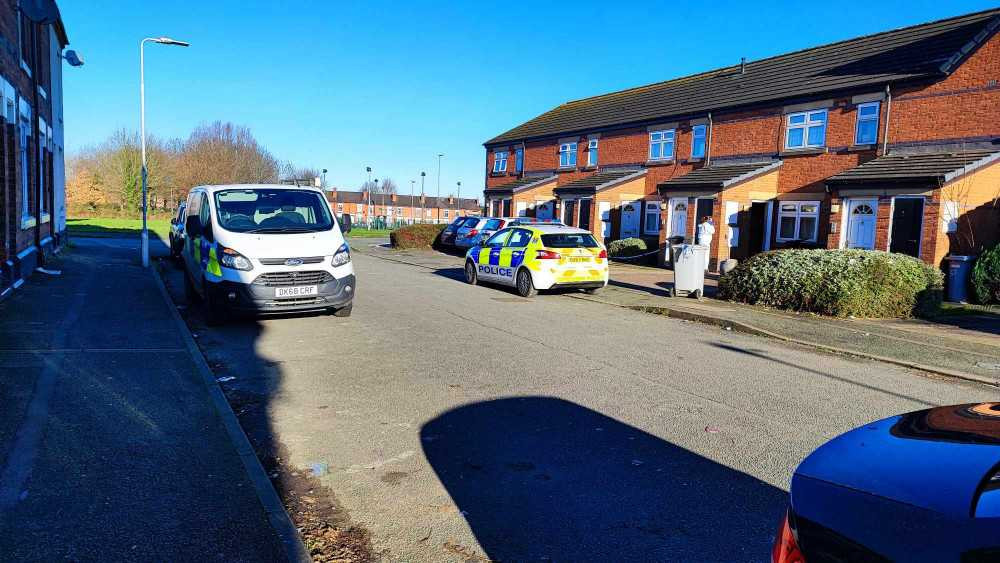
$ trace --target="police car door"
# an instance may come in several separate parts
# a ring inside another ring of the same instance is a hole
[[[510,285],[515,285],[516,272],[519,266],[523,263],[527,246],[531,242],[532,232],[525,229],[514,229],[509,237],[501,254],[500,265],[506,268],[510,275],[500,280]]]
[[[503,229],[492,236],[483,244],[483,248],[480,250],[478,260],[478,276],[482,279],[489,281],[501,281],[506,282],[506,276],[501,276],[500,260],[504,245],[507,241],[511,233],[511,229]]]

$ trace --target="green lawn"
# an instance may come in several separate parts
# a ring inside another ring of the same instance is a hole
[[[392,229],[368,229],[356,227],[352,227],[351,231],[347,235],[348,237],[355,238],[381,238],[388,237]]]
[[[141,219],[106,218],[98,218],[87,218],[67,219],[67,229],[71,234],[78,234],[90,236],[139,236],[142,224]],[[165,241],[168,240],[170,225],[169,220],[148,220],[147,224],[150,231]]]

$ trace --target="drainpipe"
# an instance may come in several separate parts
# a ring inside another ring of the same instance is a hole
[[[708,131],[706,141],[706,148],[705,165],[707,168],[710,164],[711,154],[711,146],[713,127],[713,123],[712,114],[710,111],[707,116],[708,120]]]
[[[889,130],[890,120],[889,122],[890,117],[892,97],[890,86],[888,83],[885,88],[886,96],[886,113],[885,124],[883,134],[883,147],[882,154],[883,156],[887,154],[887,147]]]

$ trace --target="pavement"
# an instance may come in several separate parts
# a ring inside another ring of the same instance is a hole
[[[138,266],[137,239],[78,239],[45,267],[61,271],[60,276],[37,273],[0,306],[0,475],[0,559],[23,561],[186,561],[276,561],[285,559],[286,549],[273,528],[188,346],[184,335],[152,272]],[[153,242],[154,253],[165,253],[164,245]]]
[[[1000,315],[987,312],[944,316],[934,320],[912,319],[839,319],[807,313],[801,314],[710,299],[697,300],[685,297],[669,297],[669,289],[673,281],[672,272],[666,269],[617,263],[611,263],[610,285],[597,296],[573,295],[580,299],[588,299],[610,305],[718,325],[740,331],[813,347],[832,353],[855,355],[942,375],[1000,386]],[[458,255],[427,250],[394,251],[370,243],[357,248],[361,251],[430,268],[460,267],[464,260]],[[713,296],[717,285],[716,275],[706,280],[706,295]]]
[[[826,440],[869,421],[930,406],[996,399],[996,389],[865,359],[824,353],[796,344],[580,299],[573,293],[544,293],[530,300],[502,288],[464,284],[461,268],[447,261],[438,266],[409,265],[410,256],[365,247],[371,241],[354,240],[358,289],[352,317],[301,315],[241,320],[219,327],[203,327],[195,307],[184,309],[200,346],[262,456],[277,456],[292,474],[312,474],[309,502],[334,508],[340,527],[365,532],[376,557],[393,561],[573,560],[578,561],[642,560],[765,561],[776,526],[786,506],[789,478],[798,461]],[[166,268],[163,276],[178,305],[185,308],[179,270]]]

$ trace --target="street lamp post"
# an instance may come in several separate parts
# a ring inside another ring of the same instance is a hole
[[[149,255],[147,213],[147,180],[146,145],[144,103],[144,46],[146,42],[153,42],[161,44],[187,47],[190,43],[162,36],[155,38],[146,38],[140,41],[140,125],[141,147],[141,173],[142,195],[142,219],[141,242],[141,258],[143,267],[149,267]]]
[[[461,214],[460,213],[462,209],[461,205],[461,181],[457,181],[457,200],[458,210],[455,215]]]
[[[441,164],[441,160],[444,155],[440,152],[437,156],[438,160],[437,181],[437,223],[440,223],[441,216],[440,193],[440,186]]]
[[[377,178],[373,180],[373,185],[372,190],[377,192],[378,190],[378,184],[379,180]],[[384,212],[384,196],[383,198],[383,214]],[[376,213],[376,221],[378,216]]]
[[[366,222],[370,222],[371,200],[371,193],[372,179],[371,177],[372,169],[370,166],[366,166],[366,171],[368,175],[368,181],[365,187],[366,197],[367,201],[365,203],[365,212],[364,214]]]
[[[426,174],[423,170],[420,174],[421,178],[421,223],[424,219],[425,212],[424,207],[425,209],[424,197],[425,193],[424,186],[424,181]]]
[[[410,184],[411,182],[410,197],[411,224],[416,224],[416,219],[414,213],[415,209],[414,206],[413,201],[415,186],[415,180],[411,179]]]

